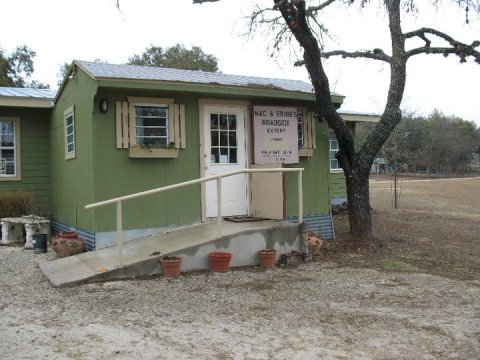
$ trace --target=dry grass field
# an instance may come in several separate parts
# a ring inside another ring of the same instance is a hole
[[[325,248],[326,257],[343,265],[367,267],[398,271],[421,272],[468,280],[480,280],[480,178],[419,179],[415,178],[399,178],[399,201],[397,209],[393,209],[392,180],[388,177],[372,177],[370,184],[370,194],[373,211],[374,238],[354,247],[348,235],[348,215],[335,216],[337,241]]]

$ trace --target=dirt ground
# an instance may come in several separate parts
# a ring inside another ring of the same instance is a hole
[[[479,270],[480,178],[470,180],[402,181],[400,209],[392,210],[389,179],[373,180],[371,196],[374,209],[375,239],[360,246],[353,246],[345,232],[347,227],[345,216],[336,217],[338,240],[325,247],[325,252],[310,263],[266,270],[255,267],[237,269],[221,274],[206,272],[183,274],[178,280],[167,280],[163,276],[84,285],[68,288],[53,288],[37,267],[39,263],[54,258],[52,253],[38,254],[11,247],[0,247],[0,358],[19,359],[313,359],[480,359],[480,283]]]
[[[353,248],[348,235],[348,215],[335,216],[335,223],[338,240],[333,246],[324,248],[327,258],[345,266],[361,266],[391,270],[400,270],[436,274],[458,279],[473,279],[480,280],[480,178],[423,179],[413,178],[399,178],[398,186],[399,198],[397,210],[393,209],[393,180],[388,177],[373,177],[370,183],[370,194],[373,213],[374,239],[368,239],[359,250]]]

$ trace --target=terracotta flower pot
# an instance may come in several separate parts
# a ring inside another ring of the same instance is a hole
[[[309,233],[308,236],[308,253],[312,255],[318,255],[322,246],[323,242],[323,240],[322,240],[313,233]]]
[[[228,271],[229,264],[232,257],[232,254],[227,252],[210,252],[209,255],[211,267],[211,270],[215,272],[224,272]]]
[[[67,232],[60,232],[57,237],[52,240],[52,248],[58,257],[65,257],[79,254],[85,251],[86,244],[85,240],[78,238],[78,233],[73,231]]]
[[[59,233],[59,237],[64,238],[74,238],[74,239],[78,238],[78,233],[74,231],[69,231],[65,232],[61,232]]]
[[[277,252],[276,250],[272,249],[264,249],[266,250],[261,250],[258,254],[260,261],[260,265],[264,268],[271,268],[275,267],[275,263]]]
[[[180,270],[182,259],[182,257],[178,256],[167,256],[159,260],[163,269],[163,273],[166,278],[175,278],[180,276]]]

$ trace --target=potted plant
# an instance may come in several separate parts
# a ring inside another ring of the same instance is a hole
[[[232,257],[232,254],[227,252],[211,252],[210,254],[209,252],[209,257],[211,266],[211,270],[215,272],[224,272],[228,271],[229,264]]]
[[[260,260],[260,265],[264,268],[272,268],[275,266],[275,262],[277,253],[277,250],[273,249],[264,249],[260,251],[259,251],[258,255]]]
[[[60,232],[57,237],[52,240],[52,248],[58,257],[65,257],[79,254],[85,251],[86,243],[84,239],[78,238],[78,233],[74,231],[69,231],[65,232]]]
[[[180,268],[182,260],[182,256],[169,255],[171,256],[166,256],[160,259],[160,263],[161,263],[163,269],[163,273],[166,278],[175,278],[180,276]]]

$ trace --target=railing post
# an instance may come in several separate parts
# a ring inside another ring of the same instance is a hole
[[[222,226],[221,222],[222,216],[222,178],[218,177],[220,178],[217,178],[217,224],[218,236],[221,236],[222,230]]]
[[[298,171],[298,210],[299,214],[298,215],[300,225],[303,221],[303,181],[302,170]]]
[[[123,266],[123,247],[124,241],[123,234],[122,213],[122,207],[120,199],[117,203],[116,213],[117,219],[117,238],[118,260],[118,267]]]

